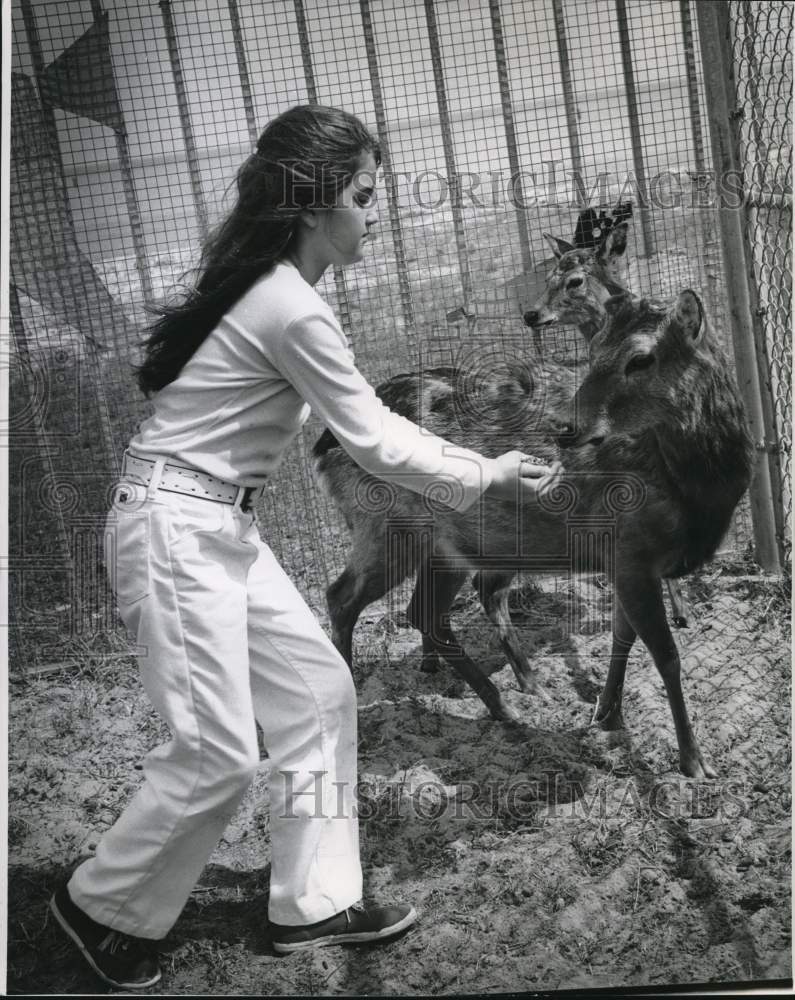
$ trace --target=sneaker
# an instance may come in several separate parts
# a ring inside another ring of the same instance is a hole
[[[97,975],[108,984],[120,989],[137,990],[152,986],[160,980],[161,974],[153,942],[128,935],[97,923],[72,902],[65,884],[55,893],[50,902],[50,909],[60,925],[79,947],[84,957]]]
[[[389,906],[376,906],[366,907],[360,902],[329,918],[313,924],[296,926],[271,924],[273,948],[278,953],[288,953],[318,947],[350,943],[364,943],[384,940],[400,933],[416,921],[417,915],[414,907],[404,904]]]

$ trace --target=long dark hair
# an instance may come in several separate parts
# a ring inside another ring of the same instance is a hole
[[[181,302],[153,307],[157,316],[146,339],[144,362],[135,370],[138,384],[147,397],[171,382],[228,310],[253,283],[287,253],[294,238],[300,213],[308,207],[332,207],[359,167],[362,154],[369,152],[380,163],[380,153],[377,140],[356,117],[342,110],[316,105],[303,105],[292,108],[271,121],[260,136],[254,153],[241,166],[236,177],[237,201],[229,216],[216,228],[203,246],[198,280]]]

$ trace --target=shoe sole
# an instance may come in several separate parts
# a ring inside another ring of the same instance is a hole
[[[294,943],[272,942],[274,951],[283,954],[287,954],[319,947],[324,947],[344,944],[369,943],[383,940],[398,934],[412,925],[417,920],[417,913],[413,907],[401,921],[377,931],[369,931],[345,934],[341,933]]]
[[[156,976],[147,981],[132,983],[126,983],[111,979],[97,966],[88,950],[80,938],[59,910],[54,897],[50,901],[50,909],[59,924],[79,948],[84,958],[95,973],[106,983],[117,988],[131,991],[148,988],[156,984],[162,978],[159,970]]]

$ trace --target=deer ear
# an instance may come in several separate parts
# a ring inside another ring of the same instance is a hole
[[[549,235],[551,234],[544,233],[543,235],[551,247],[556,258],[560,258],[562,255],[575,249],[575,246],[562,239]]]
[[[679,293],[673,312],[673,320],[686,339],[691,343],[695,343],[700,337],[704,323],[704,313],[700,299],[693,290],[687,289]]]
[[[628,222],[622,222],[609,229],[599,247],[598,254],[599,258],[616,257],[623,255],[626,249],[627,244]]]

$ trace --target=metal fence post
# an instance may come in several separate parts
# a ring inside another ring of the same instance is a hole
[[[245,47],[239,13],[237,0],[227,0],[231,23],[238,71],[247,125],[252,143],[255,147],[258,139],[258,130],[252,95]]]
[[[631,45],[627,14],[626,0],[616,0],[616,10],[622,63],[627,103],[632,153],[639,200],[639,211],[645,256],[650,257],[655,251],[655,239],[649,216],[649,190],[646,180],[642,138],[639,125],[640,117],[632,62]]]
[[[519,242],[524,272],[530,273],[535,265],[530,247],[518,149],[506,55],[505,50],[499,0],[489,0],[489,5],[500,93],[508,156],[513,182],[513,190]]]
[[[294,0],[294,7],[308,100],[310,104],[319,104],[313,66],[307,21],[303,0]],[[333,271],[340,323],[347,336],[352,338],[352,324],[350,302],[344,273],[342,267],[335,265]]]
[[[741,179],[736,141],[732,126],[736,97],[728,35],[728,3],[715,1],[708,3],[700,3],[696,6],[716,184],[716,194],[724,270],[738,381],[742,392],[753,437],[760,455],[749,492],[757,560],[766,572],[781,572],[770,464],[767,460],[767,433],[773,422],[765,412],[766,403],[761,384],[758,352],[761,345],[754,329],[754,313],[756,306],[756,291],[745,250],[742,202],[735,206],[724,196],[723,181]]]
[[[462,284],[464,310],[468,313],[473,311],[473,299],[472,284],[461,199],[461,181],[457,170],[452,136],[438,29],[434,4],[434,0],[425,0],[424,5],[429,38],[429,43],[435,84],[443,146],[451,200],[451,206]]]
[[[399,206],[399,196],[398,185],[394,174],[389,146],[388,128],[382,90],[369,0],[360,0],[360,10],[364,34],[364,39],[376,116],[376,121],[381,150],[381,157],[385,178],[387,202],[395,254],[396,266],[402,311],[407,332],[414,332],[415,322],[412,299]]]
[[[138,202],[125,125],[123,132],[113,131],[117,149],[136,259],[136,268],[140,277],[143,298],[145,302],[151,302],[154,298],[154,291],[149,267],[147,247]],[[90,0],[95,22],[101,22],[107,15],[102,6],[102,0]]]
[[[207,210],[202,189],[199,161],[194,141],[189,105],[185,89],[178,44],[171,6],[171,0],[159,0],[171,67],[185,147],[194,202],[202,240],[206,240],[209,230],[209,226]]]
[[[695,175],[690,174],[696,186],[694,193],[704,191],[703,185],[710,183],[704,141],[704,131],[700,105],[696,55],[690,6],[691,0],[680,0],[680,12],[682,31],[682,40],[685,63],[695,170]],[[704,247],[703,265],[706,278],[707,299],[711,317],[716,322],[722,319],[722,305],[718,292],[719,280],[718,239],[711,210],[699,203],[698,214],[702,232]]]
[[[575,190],[578,182],[582,191],[583,166],[579,140],[576,99],[573,85],[566,33],[563,0],[553,0],[553,13],[563,94],[572,167],[575,178]],[[588,206],[583,204],[583,208]]]
[[[308,34],[308,29],[304,7],[303,0],[294,0],[294,6],[298,36],[302,59],[308,101],[313,104],[318,103],[317,93]]]

